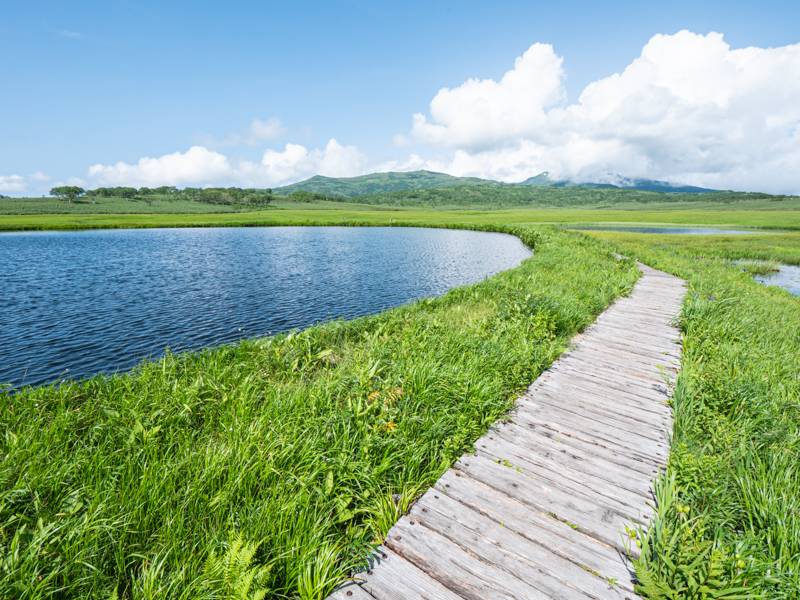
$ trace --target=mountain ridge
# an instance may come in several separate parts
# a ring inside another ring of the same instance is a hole
[[[393,171],[371,173],[352,177],[331,177],[315,175],[305,180],[277,188],[272,191],[279,195],[288,195],[304,192],[342,199],[380,193],[436,189],[465,186],[534,187],[610,189],[625,189],[656,192],[689,193],[707,193],[719,190],[644,178],[631,178],[609,172],[594,180],[576,181],[565,179],[554,179],[546,171],[516,183],[508,183],[474,177],[460,177],[428,170],[399,172]]]
[[[506,185],[496,181],[472,177],[458,177],[429,170],[377,172],[353,177],[331,177],[316,175],[302,181],[273,189],[276,194],[287,195],[296,192],[307,192],[343,198],[379,193],[410,190],[433,189],[466,185]]]

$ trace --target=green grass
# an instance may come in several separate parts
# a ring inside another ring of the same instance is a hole
[[[800,234],[796,232],[790,233],[776,233],[737,235],[710,235],[706,236],[682,235],[622,234],[625,239],[659,250],[670,252],[677,248],[687,253],[700,258],[718,258],[735,260],[746,259],[754,261],[773,261],[796,265],[800,264]],[[618,239],[612,232],[596,232],[594,236],[609,239]]]
[[[417,208],[372,207],[341,203],[311,204],[277,202],[270,209],[258,211],[200,214],[76,214],[0,215],[0,230],[25,230],[213,226],[306,225],[335,224],[366,225],[395,225],[490,226],[494,224],[532,224],[555,223],[580,224],[642,224],[709,225],[724,227],[759,227],[773,229],[800,230],[800,210],[792,209],[768,210],[722,207],[695,209],[678,208],[654,210],[544,208],[540,209],[478,210],[436,210]]]
[[[690,289],[681,316],[684,353],[674,398],[674,435],[667,473],[657,486],[658,512],[653,524],[640,540],[644,550],[635,567],[643,595],[650,598],[797,598],[800,593],[800,364],[800,300],[779,289],[763,286],[753,281],[746,269],[725,259],[754,255],[783,261],[800,251],[800,235],[784,236],[772,249],[752,240],[757,249],[716,239],[681,239],[605,233],[596,235],[614,243],[620,251],[687,279]]]
[[[239,583],[271,597],[321,598],[363,559],[370,544],[379,541],[413,498],[438,478],[511,404],[515,396],[563,350],[568,340],[616,296],[630,289],[638,275],[632,261],[617,261],[605,245],[578,234],[528,228],[510,229],[537,251],[519,267],[471,287],[349,323],[336,322],[296,333],[145,363],[130,374],[26,390],[0,400],[0,597],[163,598],[232,598]]]

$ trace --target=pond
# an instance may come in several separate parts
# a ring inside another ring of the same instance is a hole
[[[800,266],[788,265],[780,265],[779,271],[763,275],[756,275],[754,279],[766,285],[779,286],[785,289],[794,295],[800,296]]]
[[[517,265],[531,253],[517,238],[504,234],[439,229],[405,228],[275,227],[267,228],[207,228],[18,233],[0,234],[0,266],[4,279],[0,292],[0,381],[17,386],[129,369],[144,358],[161,356],[167,346],[172,351],[196,349],[308,326],[326,320],[363,316],[418,299],[441,294],[454,287],[473,283]]]
[[[760,234],[766,233],[764,231],[754,230],[745,230],[712,228],[690,227],[637,226],[608,226],[602,225],[588,226],[568,226],[569,229],[585,231],[600,231],[617,232],[682,235],[737,235]]]

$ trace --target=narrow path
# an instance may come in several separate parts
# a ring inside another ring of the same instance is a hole
[[[680,360],[680,335],[673,323],[685,292],[682,280],[642,265],[643,274],[631,295],[614,303],[585,332],[575,338],[570,349],[532,384],[507,422],[496,424],[476,444],[476,453],[461,457],[390,531],[385,542],[372,556],[371,569],[330,596],[336,600],[423,598],[442,599],[635,598],[631,569],[625,557],[625,526],[646,525],[652,511],[651,483],[667,459],[671,421],[668,380],[676,375]]]

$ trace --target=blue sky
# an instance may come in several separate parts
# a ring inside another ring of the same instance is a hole
[[[269,168],[252,181],[245,176],[256,168],[220,167],[217,183],[276,183],[302,177],[316,168],[349,175],[382,166],[409,168],[414,165],[510,179],[529,169],[556,170],[574,178],[630,169],[633,175],[648,175],[716,182],[706,166],[698,174],[685,167],[652,162],[665,149],[625,151],[617,162],[594,167],[542,160],[543,150],[520,157],[519,143],[530,142],[544,148],[537,134],[548,126],[514,125],[506,136],[462,135],[447,124],[449,116],[431,117],[429,105],[442,87],[457,88],[470,78],[499,80],[535,42],[551,44],[562,65],[561,98],[542,107],[547,110],[574,104],[587,84],[624,70],[656,34],[721,32],[730,47],[780,48],[800,42],[800,2],[722,3],[562,2],[473,2],[337,3],[171,2],[6,2],[0,14],[0,177],[24,177],[25,184],[5,187],[10,193],[36,192],[54,183],[77,178],[89,185],[122,181],[126,175],[98,169],[89,177],[90,165],[136,164],[143,157],[160,157],[198,146],[223,157],[229,164],[265,164],[264,151],[284,152],[286,142],[304,147],[310,154],[299,170]],[[357,149],[357,159],[325,163],[325,147],[333,137],[341,147]],[[413,114],[424,114],[429,123],[446,124],[440,137],[412,131]],[[484,165],[499,151],[506,157],[513,147],[519,149],[506,171],[496,173]],[[771,107],[790,130],[798,124],[791,109]],[[761,173],[733,186],[768,188]],[[784,77],[800,78],[793,58],[781,63]],[[253,136],[252,122],[257,119],[274,124]],[[765,150],[792,146],[791,132]],[[800,191],[792,179],[776,191]],[[734,173],[729,160],[716,174]],[[134,183],[151,182],[127,170]],[[568,152],[563,142],[554,141],[560,152]],[[800,103],[793,87],[785,93]],[[470,158],[459,163],[458,151]]]

